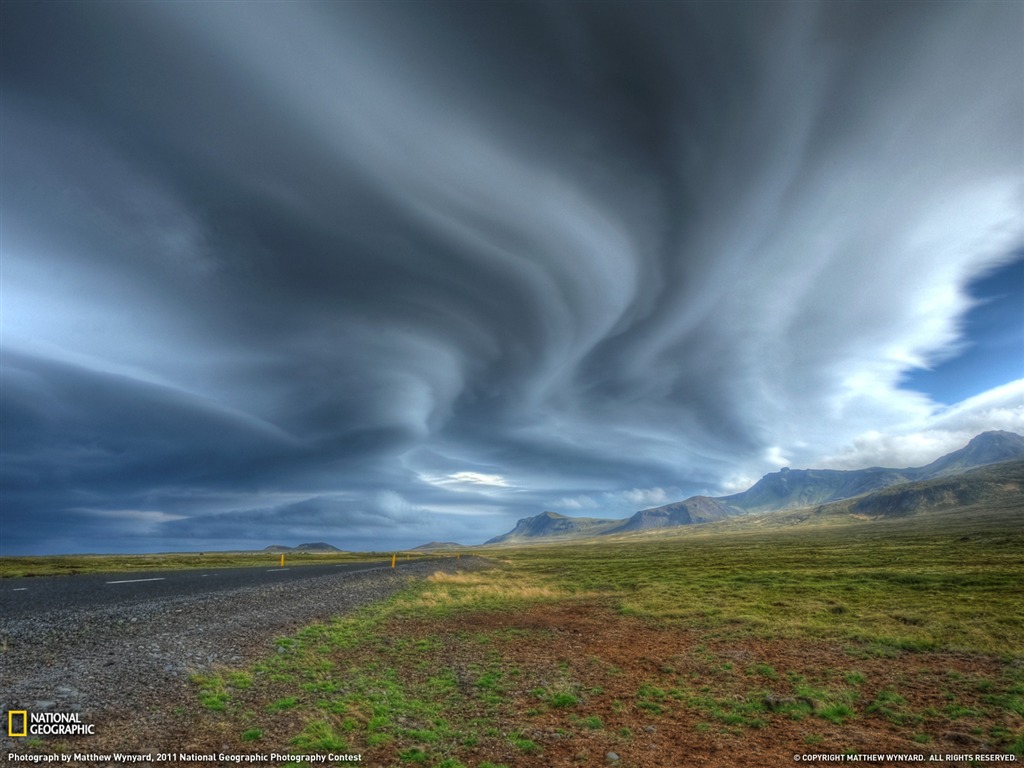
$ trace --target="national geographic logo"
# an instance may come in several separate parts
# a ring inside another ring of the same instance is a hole
[[[8,737],[70,735],[94,735],[94,725],[90,723],[83,723],[79,713],[44,712],[35,712],[31,713],[26,710],[8,710]]]
[[[15,710],[8,711],[8,737],[22,737],[27,736],[28,718],[28,714],[26,710],[15,711]]]

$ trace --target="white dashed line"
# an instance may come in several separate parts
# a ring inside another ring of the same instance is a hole
[[[27,591],[28,588],[13,588],[12,591]]]
[[[107,584],[119,584],[130,583],[145,582],[165,580],[165,577],[157,577],[159,578],[135,579],[131,580],[111,581],[105,583]]]
[[[278,568],[274,569],[268,569],[267,572],[284,571],[290,570],[290,568]]]

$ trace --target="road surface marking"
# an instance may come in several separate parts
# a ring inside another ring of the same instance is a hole
[[[268,569],[267,572],[282,571],[290,570],[290,568],[277,568],[273,569]]]
[[[165,580],[165,577],[160,577],[156,578],[136,579],[131,580],[111,581],[105,583],[107,584],[119,584],[128,583],[145,582],[154,581]]]
[[[12,591],[27,591],[28,588],[13,588]]]

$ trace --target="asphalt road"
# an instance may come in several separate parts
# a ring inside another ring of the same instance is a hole
[[[225,569],[160,571],[5,579],[0,579],[0,617],[15,618],[62,610],[85,610],[110,606],[122,606],[153,599],[201,594],[244,587],[292,582],[333,573],[349,573],[390,568],[390,560],[359,563],[300,565],[280,567],[249,567]]]

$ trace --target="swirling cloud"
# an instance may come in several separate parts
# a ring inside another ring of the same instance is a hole
[[[940,403],[912,373],[955,358],[970,345],[971,283],[1022,257],[1022,6],[1011,4],[876,5],[838,4],[334,4],[7,4],[3,5],[3,453],[5,549],[217,547],[350,536],[366,547],[413,545],[424,539],[484,539],[547,507],[609,515],[695,493],[729,492],[785,461],[799,466],[929,461],[975,429],[1024,427],[1020,383],[980,380],[962,403]],[[109,532],[117,521],[132,523],[112,545]]]

